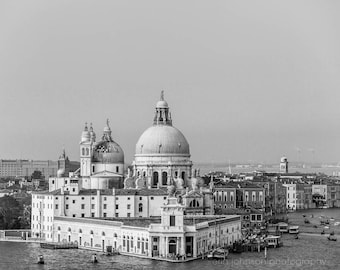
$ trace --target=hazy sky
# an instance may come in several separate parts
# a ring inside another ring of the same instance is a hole
[[[197,1],[145,1],[60,1],[23,1],[1,0],[0,8],[0,158],[57,159],[64,145],[71,160],[79,160],[78,147],[84,122],[93,122],[97,137],[101,137],[106,118],[110,119],[114,138],[124,149],[126,164],[132,161],[136,142],[143,131],[152,124],[155,105],[163,88],[171,110],[174,125],[183,132],[190,144],[193,161],[221,162],[236,161],[278,162],[283,154],[291,160],[298,160],[298,149],[302,150],[299,158],[306,161],[340,161],[340,1],[271,1]]]

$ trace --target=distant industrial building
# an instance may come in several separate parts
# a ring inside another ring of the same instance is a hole
[[[57,175],[58,165],[58,161],[44,160],[28,160],[18,159],[16,160],[0,159],[0,178],[9,177],[30,177],[34,171],[40,171],[45,178],[52,177]],[[79,166],[79,162],[75,162],[69,161],[70,170],[76,170]]]

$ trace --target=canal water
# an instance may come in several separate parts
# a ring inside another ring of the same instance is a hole
[[[90,262],[92,252],[83,250],[55,250],[41,249],[37,243],[0,242],[0,269],[66,269],[158,269],[156,270],[169,269],[175,270],[184,269],[272,269],[339,269],[340,261],[340,239],[337,241],[328,241],[326,237],[316,234],[314,235],[302,235],[297,239],[290,235],[284,235],[283,240],[285,246],[275,249],[268,249],[267,258],[264,258],[264,252],[259,252],[236,254],[229,254],[227,261],[203,260],[198,260],[186,263],[170,263],[119,255],[111,257],[112,256],[98,255],[99,263],[95,265]],[[43,254],[45,259],[45,265],[40,265],[36,264],[38,254]]]
[[[55,250],[41,249],[38,243],[0,242],[0,270],[23,269],[110,269],[155,269],[159,270],[168,269],[176,270],[193,269],[197,270],[204,269],[249,269],[253,270],[258,269],[312,269],[339,269],[340,261],[340,234],[335,234],[339,241],[331,241],[327,240],[326,236],[316,232],[321,228],[317,228],[314,233],[301,233],[299,239],[295,239],[294,236],[287,234],[283,235],[283,247],[275,249],[268,249],[267,258],[265,258],[264,252],[250,252],[239,254],[229,254],[228,258],[224,261],[206,260],[200,260],[184,263],[171,263],[120,255],[112,256],[98,255],[99,263],[94,265],[90,262],[93,252],[85,250]],[[303,214],[313,216],[316,222],[320,215],[325,216],[334,217],[335,220],[340,220],[340,209],[317,209],[301,212],[297,212],[290,214],[290,221],[303,223]],[[45,259],[45,265],[40,265],[36,264],[39,253],[43,255]]]

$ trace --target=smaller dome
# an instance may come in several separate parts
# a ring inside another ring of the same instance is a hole
[[[135,179],[133,177],[129,177],[125,179],[124,182],[124,189],[128,189],[135,188]]]
[[[116,143],[112,141],[103,141],[96,143],[93,151],[92,162],[105,163],[124,163],[124,154],[122,148]]]
[[[281,162],[287,162],[288,158],[287,160],[287,157],[282,157],[281,160]]]
[[[165,100],[161,100],[157,102],[156,107],[157,108],[168,108],[168,104]]]
[[[143,177],[139,177],[135,182],[135,183],[137,189],[142,189],[147,187],[146,183],[146,179]]]

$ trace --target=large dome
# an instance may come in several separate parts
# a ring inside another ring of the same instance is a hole
[[[124,163],[124,154],[122,149],[116,142],[112,141],[101,141],[96,144],[93,150],[92,162],[105,163]]]
[[[138,155],[177,155],[190,156],[189,144],[183,134],[179,130],[172,126],[168,125],[154,125],[146,130],[141,136],[138,141],[136,145],[136,150],[135,154]]]

